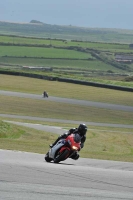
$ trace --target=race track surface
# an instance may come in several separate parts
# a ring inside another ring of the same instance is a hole
[[[14,96],[26,98],[38,99],[39,100],[52,101],[56,102],[72,104],[79,105],[90,106],[94,107],[103,108],[114,110],[119,110],[124,111],[133,112],[133,106],[128,106],[112,104],[96,102],[90,101],[80,100],[64,98],[56,97],[49,96],[49,98],[44,98],[40,95],[24,93],[16,92],[6,91],[0,90],[0,94],[3,95],[10,96]]]
[[[0,150],[0,199],[3,200],[53,200],[53,199],[58,200],[89,200],[129,200],[133,200],[133,163],[118,162],[110,161],[106,161],[91,159],[85,159],[81,158],[76,161],[69,159],[60,163],[61,164],[48,163],[44,161],[44,155],[32,153],[10,151],[6,150]]]

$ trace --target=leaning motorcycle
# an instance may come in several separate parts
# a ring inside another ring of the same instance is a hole
[[[75,152],[80,151],[81,138],[80,138],[79,134],[73,134],[69,135],[66,139],[62,139],[60,140],[51,148],[50,149],[46,154],[45,157],[46,162],[49,162],[53,161],[54,163],[58,163],[65,160],[73,155],[74,155]]]
[[[49,93],[45,92],[41,95],[45,98],[48,98],[48,94]]]

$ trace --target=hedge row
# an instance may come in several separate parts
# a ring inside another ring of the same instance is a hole
[[[133,88],[127,87],[118,86],[112,85],[108,85],[100,83],[93,82],[89,82],[85,81],[77,80],[65,78],[54,77],[41,75],[29,73],[21,72],[17,72],[2,70],[0,70],[0,74],[5,74],[9,75],[22,76],[41,79],[52,81],[55,81],[64,82],[77,84],[91,86],[103,88],[105,88],[119,90],[124,91],[133,92]]]

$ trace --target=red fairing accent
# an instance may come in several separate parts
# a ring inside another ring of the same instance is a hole
[[[74,140],[74,134],[72,134],[70,135],[66,138],[66,141],[70,140],[69,141],[71,142],[71,147],[74,146],[76,146],[79,150],[80,148],[80,143],[76,143]]]
[[[59,152],[61,153],[62,152],[67,149],[68,150],[70,151],[70,148],[66,147],[63,146],[60,150]]]

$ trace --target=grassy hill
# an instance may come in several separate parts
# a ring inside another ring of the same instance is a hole
[[[110,29],[100,28],[93,28],[77,27],[69,25],[70,26],[53,25],[39,22],[35,20],[33,20],[29,23],[22,23],[6,22],[0,21],[0,34],[10,34],[15,35],[40,37],[44,38],[63,39],[71,40],[92,41],[104,42],[123,43],[129,43],[127,44],[133,43],[133,30]]]

